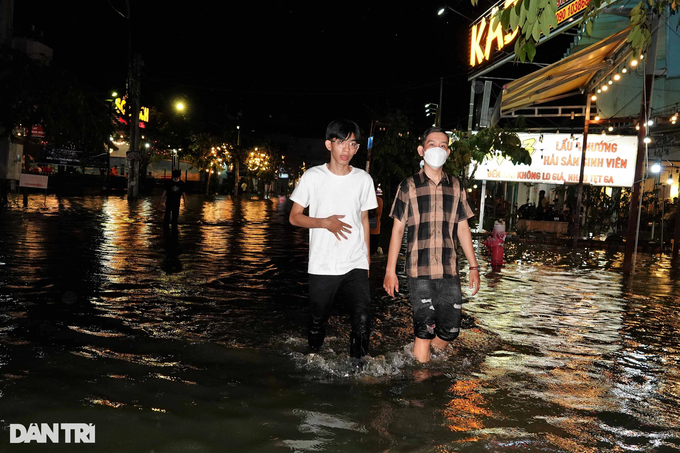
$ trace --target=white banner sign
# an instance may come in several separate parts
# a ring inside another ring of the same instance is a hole
[[[20,176],[20,187],[28,187],[42,189],[47,189],[48,185],[48,176],[29,174],[22,173]]]
[[[524,148],[528,150],[532,158],[532,165],[515,165],[501,156],[491,159],[487,158],[477,169],[473,179],[496,181],[557,184],[578,183],[582,154],[583,135],[557,134],[535,134],[519,133],[518,135]],[[593,134],[588,136],[584,173],[584,182],[594,186],[633,187],[637,150],[637,137]]]

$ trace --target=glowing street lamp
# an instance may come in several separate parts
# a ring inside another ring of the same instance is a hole
[[[445,6],[440,9],[439,9],[437,14],[440,16],[444,14],[445,13],[447,9],[457,14],[471,22],[475,22],[474,21],[448,5],[445,5]]]

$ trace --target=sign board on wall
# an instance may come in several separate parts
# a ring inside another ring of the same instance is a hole
[[[48,176],[28,174],[22,173],[20,176],[20,180],[19,187],[27,187],[41,189],[47,189],[48,185]]]
[[[578,183],[581,163],[583,137],[566,134],[534,134],[520,133],[518,135],[524,148],[528,150],[532,158],[532,165],[513,164],[501,156],[491,159],[487,158],[478,166],[473,178],[481,180],[555,184]],[[633,187],[637,150],[637,137],[623,136],[606,136],[593,134],[588,136],[584,173],[584,182],[594,186]]]
[[[114,101],[115,110],[121,115],[123,115],[118,118],[119,122],[127,125],[129,121],[125,120],[130,116],[130,112],[126,105],[127,103],[127,97],[122,98],[116,98]],[[149,108],[142,106],[139,113],[139,127],[143,129],[145,128],[145,123],[149,122]]]
[[[97,167],[101,168],[107,166],[109,156],[107,152],[103,152],[95,155],[79,150],[75,150],[55,148],[43,147],[41,151],[39,162],[52,165]]]

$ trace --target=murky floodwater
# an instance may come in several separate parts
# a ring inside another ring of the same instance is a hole
[[[426,367],[415,363],[409,351],[412,332],[407,294],[392,300],[380,289],[386,257],[375,258],[372,269],[374,319],[371,357],[365,370],[357,373],[347,358],[348,328],[342,300],[331,320],[328,343],[319,355],[305,355],[307,231],[289,226],[286,199],[254,200],[190,196],[188,209],[181,212],[179,236],[164,236],[156,199],[143,199],[132,206],[122,197],[36,197],[28,209],[14,208],[0,213],[0,452],[73,452],[378,451],[547,452],[680,451],[680,266],[657,256],[639,255],[636,274],[627,280],[620,272],[622,253],[595,250],[574,252],[540,244],[508,245],[503,271],[483,274],[480,294],[465,304],[465,328],[456,344]],[[95,423],[96,444],[9,444],[9,423]]]

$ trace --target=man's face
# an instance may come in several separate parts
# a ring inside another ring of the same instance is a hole
[[[447,153],[447,159],[450,154],[449,143],[449,139],[448,135],[442,132],[433,132],[427,136],[424,146],[419,146],[418,149],[419,155],[422,157],[427,149],[438,147],[444,149]]]
[[[327,148],[331,153],[331,160],[337,164],[343,166],[347,166],[353,157],[359,149],[359,145],[353,133],[351,133],[346,139],[338,139],[326,140],[325,144]]]

